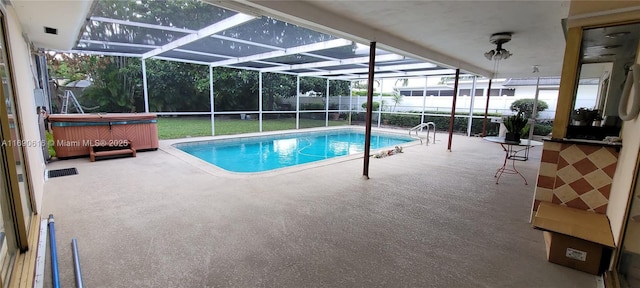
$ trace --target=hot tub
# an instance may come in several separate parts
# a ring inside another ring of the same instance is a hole
[[[124,143],[131,143],[131,147],[137,151],[152,150],[157,150],[158,146],[157,119],[156,114],[146,113],[108,113],[106,114],[53,114],[49,116],[55,142],[55,148],[57,157],[62,159],[72,157],[85,156],[89,155],[90,145],[101,145],[118,146]]]

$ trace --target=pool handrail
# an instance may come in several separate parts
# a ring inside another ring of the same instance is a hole
[[[436,131],[434,122],[428,122],[424,123],[424,122],[420,124],[415,126],[410,129],[409,130],[409,134],[412,138],[419,139],[421,144],[423,143],[423,139],[426,139],[426,145],[430,144],[429,143],[429,134],[432,126],[433,128],[433,142],[435,145],[435,133]],[[426,137],[422,136],[421,137],[418,133],[419,130],[421,133],[426,126],[427,130]],[[415,135],[412,134],[412,132],[415,132]]]

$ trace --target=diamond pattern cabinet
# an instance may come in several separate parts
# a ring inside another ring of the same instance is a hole
[[[101,143],[115,145],[122,144],[122,141],[130,141],[135,151],[154,150],[158,149],[157,115],[148,113],[127,113],[115,114],[57,114],[48,116],[51,124],[53,132],[57,157],[62,159],[89,155],[89,148],[92,144]]]
[[[537,180],[532,215],[536,212],[539,204],[544,201],[598,213],[605,214],[609,198],[611,187],[617,164],[620,145],[611,145],[595,143],[564,142],[544,141],[542,156]]]

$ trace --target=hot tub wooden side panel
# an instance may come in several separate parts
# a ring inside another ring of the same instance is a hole
[[[110,132],[107,126],[79,126],[61,127],[53,126],[52,128],[55,142],[55,150],[58,158],[65,158],[89,155],[90,149],[90,142],[98,140],[110,140]]]
[[[111,139],[115,141],[121,141],[126,140],[132,142],[132,147],[137,151],[141,150],[156,149],[158,148],[158,142],[157,127],[156,123],[150,123],[148,124],[139,124],[117,125],[112,126],[111,134],[112,133]]]
[[[111,116],[108,114],[98,115],[89,115],[85,118],[78,114],[74,115],[57,115],[54,117],[50,117],[55,143],[56,157],[63,158],[86,156],[90,155],[90,145],[98,143],[104,143],[107,145],[119,145],[124,141],[130,141],[134,150],[154,150],[158,148],[158,137],[156,119],[148,114],[115,114]]]

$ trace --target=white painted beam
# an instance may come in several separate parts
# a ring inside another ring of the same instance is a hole
[[[428,63],[418,63],[414,64],[405,64],[397,65],[379,66],[375,66],[374,69],[375,72],[392,71],[396,70],[425,69],[434,68],[438,67],[434,64]],[[300,73],[300,76],[309,76],[332,75],[344,74],[359,73],[368,73],[368,68],[354,68],[352,69],[330,70],[319,72],[310,72]],[[397,73],[403,73],[402,71]]]
[[[205,56],[216,57],[228,59],[233,57],[231,56],[219,54],[202,52],[198,51],[183,49],[181,49],[177,48],[179,49],[174,49],[175,52],[180,52],[190,54]]]
[[[326,67],[342,65],[350,65],[355,64],[368,63],[369,59],[369,55],[364,57],[358,57],[339,60],[325,61],[290,65],[286,65],[278,67],[274,67],[266,68],[261,71],[265,72],[269,72],[289,70],[304,69],[308,69]],[[384,54],[386,55],[376,56],[376,61],[379,62],[393,61],[402,60],[407,57],[395,54]]]
[[[154,59],[177,62],[194,64],[203,65],[207,65],[208,67],[209,63],[207,62],[206,62],[194,60],[183,59],[170,57],[158,56],[156,56],[152,58]]]
[[[162,53],[185,45],[194,42],[203,38],[208,37],[214,34],[236,26],[247,22],[256,18],[250,15],[242,14],[238,14],[220,21],[216,23],[199,30],[194,34],[190,34],[153,50],[143,54],[143,59],[145,59],[158,55]]]
[[[400,54],[419,60],[435,63],[442,67],[457,68],[475,74],[490,77],[493,72],[417,44],[387,32],[376,29],[364,23],[358,22],[346,17],[341,17],[305,1],[279,1],[257,0],[235,0],[260,10],[262,14],[281,19],[290,23],[309,28],[316,31],[325,33],[362,43],[377,42],[380,48],[390,52]]]
[[[114,56],[135,57],[142,57],[142,55],[141,54],[131,53],[109,52],[99,51],[94,51],[74,50],[55,50],[56,52],[65,53],[72,53],[89,55],[108,56]]]
[[[346,46],[352,44],[352,41],[341,39],[332,40],[305,45],[289,48],[283,50],[267,52],[244,57],[239,57],[232,59],[225,60],[211,63],[212,67],[229,65],[260,60],[277,57],[315,51],[328,49]]]
[[[92,40],[82,39],[78,41],[81,43],[94,44],[102,45],[121,46],[125,47],[146,48],[155,49],[159,47],[155,45],[142,44],[130,43],[118,42],[108,41]]]
[[[131,21],[116,19],[101,17],[90,17],[90,21],[94,21],[106,23],[111,23],[130,26],[140,27],[160,30],[177,32],[190,34],[197,33],[197,30],[165,26],[155,24],[151,24],[139,22]]]
[[[376,73],[376,78],[386,78],[409,77],[424,76],[455,75],[455,69],[441,69],[439,70],[415,71],[410,72],[394,73]],[[368,79],[367,75],[362,75],[355,77],[342,77],[353,80]]]

